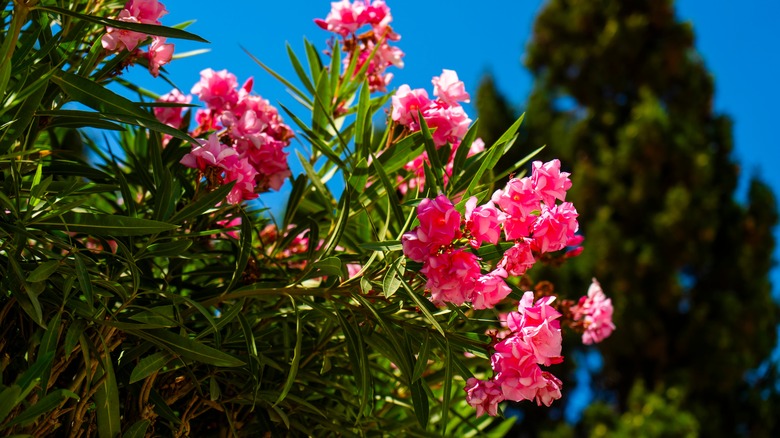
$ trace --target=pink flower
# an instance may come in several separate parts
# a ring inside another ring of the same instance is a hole
[[[160,67],[168,63],[172,58],[174,48],[174,44],[165,44],[166,38],[154,36],[150,45],[147,55],[149,66],[149,70],[154,77],[158,77]]]
[[[481,275],[477,280],[475,284],[474,290],[470,299],[475,309],[486,309],[493,308],[507,296],[511,291],[505,280],[507,272],[500,268],[486,275]]]
[[[506,250],[502,258],[498,264],[498,266],[506,270],[509,275],[517,276],[521,276],[536,263],[530,244],[528,240],[523,239],[516,242],[514,246]]]
[[[200,100],[206,104],[209,109],[214,110],[218,113],[230,108],[237,103],[238,99],[238,84],[236,76],[225,70],[217,72],[210,68],[201,71],[200,75],[201,77],[200,81],[193,86],[191,93],[197,95]]]
[[[441,75],[433,78],[432,82],[434,86],[434,96],[438,97],[444,102],[452,106],[459,105],[458,102],[470,102],[470,96],[465,90],[465,86],[463,82],[459,80],[456,71],[444,69]]]
[[[486,413],[490,416],[497,416],[498,403],[504,401],[504,397],[500,387],[497,383],[491,380],[479,380],[472,377],[467,380],[465,389],[467,402],[476,409],[476,416],[478,418]]]
[[[587,345],[594,343],[598,343],[610,336],[615,327],[612,321],[613,307],[611,301],[603,292],[599,283],[593,279],[588,291],[587,296],[581,297],[577,305],[572,308],[574,315],[574,320],[578,321],[582,320],[585,330],[582,336],[583,343]]]
[[[431,301],[437,304],[449,302],[459,306],[471,297],[474,290],[476,281],[480,276],[481,269],[476,256],[472,253],[458,249],[453,251],[431,256],[426,261],[420,272],[427,277],[426,287],[431,293]]]
[[[432,136],[434,144],[438,147],[442,146],[447,143],[454,145],[458,145],[468,131],[471,121],[461,106],[446,106],[438,104],[434,100],[434,104],[430,105],[424,111],[423,116],[428,127],[433,131]]]
[[[578,229],[578,224],[577,220],[578,214],[572,203],[568,202],[564,202],[549,208],[547,204],[542,205],[541,214],[533,225],[533,249],[542,253],[560,250],[566,247],[567,243],[575,234]]]
[[[392,97],[392,111],[391,116],[394,121],[400,124],[410,126],[418,119],[418,111],[424,110],[430,103],[427,92],[423,89],[416,89],[412,90],[408,85],[405,84],[400,86],[396,92]],[[413,131],[419,129],[419,125],[416,125],[416,129],[412,128]]]
[[[477,207],[477,197],[472,197],[467,201],[465,215],[466,223],[465,227],[469,232],[471,236],[470,242],[473,248],[478,248],[484,242],[488,242],[493,244],[497,244],[501,233],[499,214],[492,202]]]
[[[532,214],[532,212],[540,210],[540,203],[541,199],[536,191],[530,178],[525,177],[520,179],[516,178],[510,179],[503,190],[497,190],[492,196],[492,201],[507,214],[513,217],[524,218]],[[508,237],[509,241],[513,239]]]
[[[178,107],[155,107],[154,112],[155,116],[160,122],[177,129],[182,128],[183,119],[182,115],[184,111],[184,108]],[[168,93],[161,96],[157,99],[157,102],[166,103],[174,103],[187,104],[191,103],[192,95],[184,95],[177,89],[173,89]]]
[[[538,406],[544,405],[550,407],[553,401],[561,398],[562,381],[548,372],[542,372],[542,377],[545,383],[544,387],[539,388],[535,398]]]
[[[431,254],[431,246],[427,240],[427,236],[423,235],[423,239],[420,239],[419,235],[420,231],[419,227],[403,234],[401,241],[402,241],[403,251],[404,255],[414,261],[419,262],[425,261]]]
[[[556,298],[552,297],[544,297],[533,303],[533,292],[529,291],[524,294],[518,308],[518,312],[510,312],[506,318],[507,327],[524,343],[527,354],[533,358],[535,362],[547,366],[554,364],[561,363],[563,359],[560,355],[562,350],[562,337],[559,318],[562,315],[549,305]]]
[[[148,24],[161,24],[159,20],[162,16],[168,13],[163,4],[156,0],[131,0],[126,3],[125,8],[132,16],[137,18],[141,23]]]
[[[417,208],[417,214],[420,224],[420,229],[422,234],[417,234],[421,239],[424,234],[426,240],[434,250],[441,246],[447,246],[455,239],[460,237],[460,228],[461,216],[447,197],[442,194],[433,199],[423,199]]]
[[[217,167],[223,169],[229,169],[237,165],[238,161],[238,154],[232,147],[222,144],[215,133],[212,133],[207,140],[198,140],[200,145],[192,145],[192,150],[181,159],[180,163],[191,168],[196,168],[203,172],[209,167]]]
[[[496,374],[494,379],[500,386],[505,399],[514,401],[533,400],[536,396],[538,390],[547,385],[541,369],[537,363],[530,358],[534,357],[524,353],[523,344],[517,337],[513,336],[496,345],[496,351],[491,358],[491,363]]]
[[[344,0],[331,3],[331,10],[324,20],[320,19],[315,19],[315,23],[323,29],[345,36],[349,34],[354,33],[364,24],[367,17],[361,16],[365,10],[366,6],[363,1],[357,1],[353,4],[348,0]]]
[[[532,170],[531,181],[534,189],[545,203],[551,207],[555,205],[555,199],[565,201],[566,191],[570,189],[572,185],[568,172],[560,172],[560,162],[557,158],[544,164],[540,161],[534,161],[532,164]]]
[[[229,183],[235,181],[235,184],[228,195],[226,200],[231,204],[237,204],[244,200],[256,199],[258,195],[255,191],[255,178],[258,172],[246,159],[241,159],[232,166],[226,169],[226,175],[224,179],[224,183]]]
[[[115,19],[130,23],[139,23],[161,25],[159,18],[167,13],[164,5],[156,0],[131,0],[125,4],[125,7]],[[101,43],[105,50],[118,51],[125,49],[132,51],[137,47],[139,43],[145,40],[149,35],[143,33],[110,27],[105,28],[107,32],[101,39]]]
[[[124,49],[132,52],[138,45],[138,44],[146,39],[148,35],[143,33],[111,27],[107,27],[106,30],[107,33],[102,36],[101,43],[104,49],[112,51],[120,51]],[[141,23],[138,19],[130,14],[126,9],[121,11],[119,15],[116,19],[120,21],[131,23]]]

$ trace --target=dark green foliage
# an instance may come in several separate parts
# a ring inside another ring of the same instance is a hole
[[[615,397],[618,412],[631,411],[631,391],[640,380],[650,387],[678,387],[686,395],[679,404],[699,420],[702,435],[776,435],[780,423],[766,412],[777,411],[774,366],[760,370],[767,375],[746,383],[745,375],[766,360],[776,344],[776,328],[780,318],[768,278],[775,243],[771,231],[778,218],[774,193],[760,181],[752,180],[745,203],[735,201],[739,169],[732,156],[733,144],[729,117],[712,111],[714,81],[695,51],[692,26],[677,20],[670,0],[551,0],[537,18],[526,61],[537,81],[526,108],[529,128],[519,143],[527,147],[549,144],[541,159],[560,158],[564,169],[572,172],[573,188],[568,197],[579,209],[586,250],[575,262],[560,269],[534,273],[536,279],[553,279],[561,293],[581,294],[592,276],[597,277],[615,305],[616,332],[603,345],[605,368],[597,386]]]

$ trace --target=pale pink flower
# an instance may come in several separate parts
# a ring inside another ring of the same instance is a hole
[[[548,372],[542,372],[542,377],[545,383],[544,387],[539,388],[535,398],[538,406],[544,405],[550,407],[553,401],[561,398],[562,394],[561,395],[562,384],[561,380]]]
[[[469,232],[471,237],[470,241],[471,247],[477,248],[484,242],[488,242],[493,244],[497,244],[501,233],[501,225],[499,219],[499,214],[492,201],[477,207],[477,197],[471,197],[467,202],[465,206],[465,218],[466,222],[465,227]]]
[[[536,263],[529,241],[524,239],[518,241],[510,248],[505,251],[503,256],[498,265],[500,267],[506,270],[509,275],[517,276],[521,276]]]
[[[160,122],[177,129],[182,128],[183,118],[183,113],[186,108],[178,107],[155,107],[154,112],[155,116]],[[192,99],[192,95],[184,95],[177,89],[173,89],[168,93],[161,96],[157,99],[157,102],[166,103],[170,103],[189,104]]]
[[[479,276],[475,284],[474,290],[470,299],[475,309],[486,309],[493,308],[507,296],[511,293],[511,290],[505,281],[507,274],[504,270],[499,268],[491,273]]]
[[[542,204],[541,214],[537,219],[533,226],[533,241],[532,245],[533,249],[541,253],[550,252],[560,250],[566,247],[567,243],[575,234],[578,229],[578,224],[577,220],[578,214],[572,203],[568,202],[564,202],[549,208],[546,204]]]
[[[434,86],[434,95],[449,105],[454,106],[459,105],[459,102],[470,102],[470,96],[465,90],[465,86],[463,82],[459,80],[456,72],[452,70],[443,69],[441,76],[437,76],[432,79],[432,82]]]
[[[224,169],[229,169],[237,165],[238,161],[238,154],[232,147],[222,144],[215,133],[212,133],[207,140],[202,140],[198,139],[199,145],[192,145],[192,150],[181,159],[180,163],[191,168],[196,168],[203,172],[209,167],[218,167]]]
[[[551,207],[555,205],[555,199],[565,201],[566,193],[571,187],[572,183],[569,177],[570,173],[566,172],[560,172],[560,162],[557,158],[553,160],[545,163],[535,160],[532,164],[532,170],[531,181],[534,189],[546,204]]]
[[[174,45],[165,43],[166,38],[162,37],[154,36],[150,45],[146,56],[148,60],[150,73],[155,77],[158,77],[160,67],[170,62],[171,61],[174,49]]]
[[[472,295],[476,281],[480,274],[481,269],[477,257],[473,253],[459,249],[428,257],[420,272],[427,277],[426,287],[431,293],[431,301],[436,304],[449,303],[460,305],[467,301]]]
[[[472,377],[467,380],[465,388],[466,394],[466,399],[469,404],[476,409],[476,414],[477,418],[485,414],[492,416],[497,416],[498,403],[503,401],[504,397],[500,387],[497,383],[491,380],[480,380]]]
[[[408,85],[405,84],[400,86],[396,92],[392,97],[392,111],[391,116],[394,121],[403,125],[410,125],[418,119],[418,111],[424,110],[430,103],[427,92],[423,89],[416,89],[412,90]],[[417,129],[419,129],[419,125],[416,125]]]
[[[366,24],[366,16],[361,17],[366,8],[365,2],[359,0],[352,3],[348,0],[341,0],[340,2],[331,2],[331,10],[324,20],[320,19],[315,19],[315,23],[323,29],[345,36],[356,32],[362,25]]]
[[[610,299],[604,294],[598,282],[594,277],[588,291],[587,296],[581,297],[577,305],[572,308],[574,315],[574,320],[578,321],[582,320],[585,330],[582,336],[583,343],[587,345],[594,343],[598,343],[610,336],[615,327],[612,321],[613,307]]]
[[[111,27],[107,27],[106,32],[101,39],[101,43],[104,49],[111,51],[120,51],[124,49],[132,51],[143,41],[149,36],[143,33]],[[133,16],[126,9],[121,11],[119,15],[116,19],[120,21],[131,23],[140,23],[139,19]]]
[[[472,143],[468,152],[467,157],[470,157],[484,151],[485,149],[485,145],[484,141],[480,138],[476,138]]]
[[[167,14],[168,12],[163,4],[156,0],[131,0],[126,3],[125,8],[132,16],[138,19],[141,23],[148,24],[161,24],[159,20],[162,16]]]
[[[197,95],[200,100],[206,104],[208,108],[215,111],[219,114],[224,110],[229,109],[237,103],[238,99],[238,84],[236,76],[226,70],[222,70],[218,72],[208,68],[200,72],[200,81],[193,86],[191,93]]]

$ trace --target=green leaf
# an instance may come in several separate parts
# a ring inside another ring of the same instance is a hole
[[[96,412],[98,433],[100,438],[113,438],[121,433],[119,394],[116,378],[113,370],[112,359],[110,355],[106,355],[101,362],[101,366],[97,369],[92,383],[96,384],[98,380],[105,376],[105,380],[97,389],[93,397]]]
[[[150,420],[144,419],[136,422],[126,430],[122,437],[123,438],[143,438],[146,436],[146,432],[151,423]]]
[[[428,360],[431,350],[431,341],[430,334],[426,331],[424,335],[423,341],[418,354],[412,374],[411,381],[414,382],[421,378],[426,369],[428,369]]]
[[[21,393],[21,388],[17,385],[12,385],[4,388],[0,393],[0,423],[1,425],[9,413],[15,408],[18,403],[17,401]],[[3,426],[0,426],[0,430],[2,430]]]
[[[104,118],[147,128],[174,136],[190,143],[197,144],[197,141],[185,133],[160,122],[151,114],[143,109],[137,104],[113,92],[91,80],[68,72],[57,72],[52,76],[51,80],[73,99],[99,112]]]
[[[86,262],[84,260],[84,256],[78,253],[74,253],[75,267],[77,276],[81,290],[83,293],[90,311],[94,308],[94,295],[90,275],[86,266]]]
[[[429,420],[430,412],[429,404],[427,395],[423,386],[424,379],[419,379],[410,385],[411,396],[415,414],[420,425],[424,428],[427,426]]]
[[[311,99],[291,83],[283,77],[260,61],[258,58],[253,55],[246,49],[242,47],[245,53],[250,56],[251,59],[275,78],[281,82],[290,90],[310,108],[312,107],[312,103]]]
[[[127,330],[137,336],[155,343],[163,345],[175,353],[184,358],[216,366],[227,367],[237,367],[245,365],[244,362],[233,356],[186,337],[175,334],[167,330]]]
[[[163,37],[190,40],[205,43],[210,43],[201,37],[186,31],[180,29],[158,25],[135,23],[99,17],[80,13],[59,7],[51,6],[36,6],[34,9],[44,10],[90,22],[120,29],[125,29],[150,35],[163,36]]]
[[[370,242],[362,243],[358,245],[361,248],[372,251],[398,251],[403,249],[402,241],[396,240],[392,240],[390,241],[374,242]]]
[[[219,202],[223,201],[232,189],[235,183],[233,181],[216,189],[201,196],[193,202],[187,205],[179,211],[174,214],[168,221],[173,224],[179,224],[200,215],[216,206]]]
[[[247,215],[243,208],[239,210],[239,214],[241,217],[241,227],[238,253],[236,256],[236,264],[232,279],[226,291],[230,291],[236,286],[243,276],[250,257],[252,253],[252,221]]]
[[[34,404],[20,412],[16,417],[5,426],[24,425],[32,422],[40,416],[50,412],[57,408],[63,400],[70,398],[78,400],[79,396],[71,391],[64,389],[58,389],[48,394],[40,399]],[[117,407],[118,410],[118,402]]]
[[[302,347],[303,325],[295,300],[292,296],[289,296],[296,316],[296,343],[294,349],[293,356],[286,382],[281,392],[275,402],[272,406],[277,406],[282,401],[283,401],[291,389],[297,375],[302,352],[301,353]]]
[[[405,271],[405,257],[399,257],[389,267],[383,279],[383,291],[386,298],[390,298],[398,289],[401,285],[402,278]]]
[[[31,282],[36,282],[43,281],[47,279],[55,272],[56,272],[60,264],[58,260],[50,260],[41,264],[34,270],[28,275],[26,281]]]
[[[71,212],[67,212],[56,218],[50,218],[40,221],[33,221],[29,226],[34,226],[38,228],[48,228],[72,232],[78,232],[98,236],[137,236],[155,234],[175,229],[178,225],[152,220],[117,215]]]
[[[186,251],[194,243],[189,239],[180,239],[168,242],[152,244],[147,247],[145,252],[136,258],[138,260],[151,257],[179,257],[184,255]]]
[[[165,351],[161,351],[152,354],[141,359],[133,369],[130,376],[129,383],[132,384],[141,380],[142,380],[165,367],[173,358],[173,355]]]
[[[302,65],[289,43],[286,46],[288,56],[299,79],[310,93],[313,95],[315,94],[315,90],[312,81],[308,76],[305,71]]]

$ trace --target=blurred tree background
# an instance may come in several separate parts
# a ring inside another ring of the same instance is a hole
[[[772,296],[769,278],[775,241],[771,232],[778,220],[775,196],[762,181],[751,179],[746,200],[735,200],[740,168],[733,158],[731,119],[713,111],[714,81],[695,49],[692,25],[678,21],[672,0],[549,0],[537,18],[524,61],[535,77],[534,89],[524,109],[527,115],[519,144],[532,147],[548,144],[540,159],[560,158],[574,183],[568,199],[578,207],[586,252],[564,267],[533,271],[534,280],[553,280],[559,292],[576,296],[596,276],[614,303],[616,332],[599,347],[604,354],[602,371],[591,378],[595,399],[575,426],[560,425],[552,431],[558,436],[780,436],[777,365],[769,359],[776,346],[780,311]],[[476,100],[482,137],[489,144],[514,118],[512,107],[501,95],[489,76],[481,84]],[[517,406],[525,414],[517,432],[534,437],[563,413],[539,410],[525,405]],[[522,157],[507,155],[499,165],[505,169]],[[570,349],[567,357],[584,357]],[[570,379],[567,390],[577,385]]]

